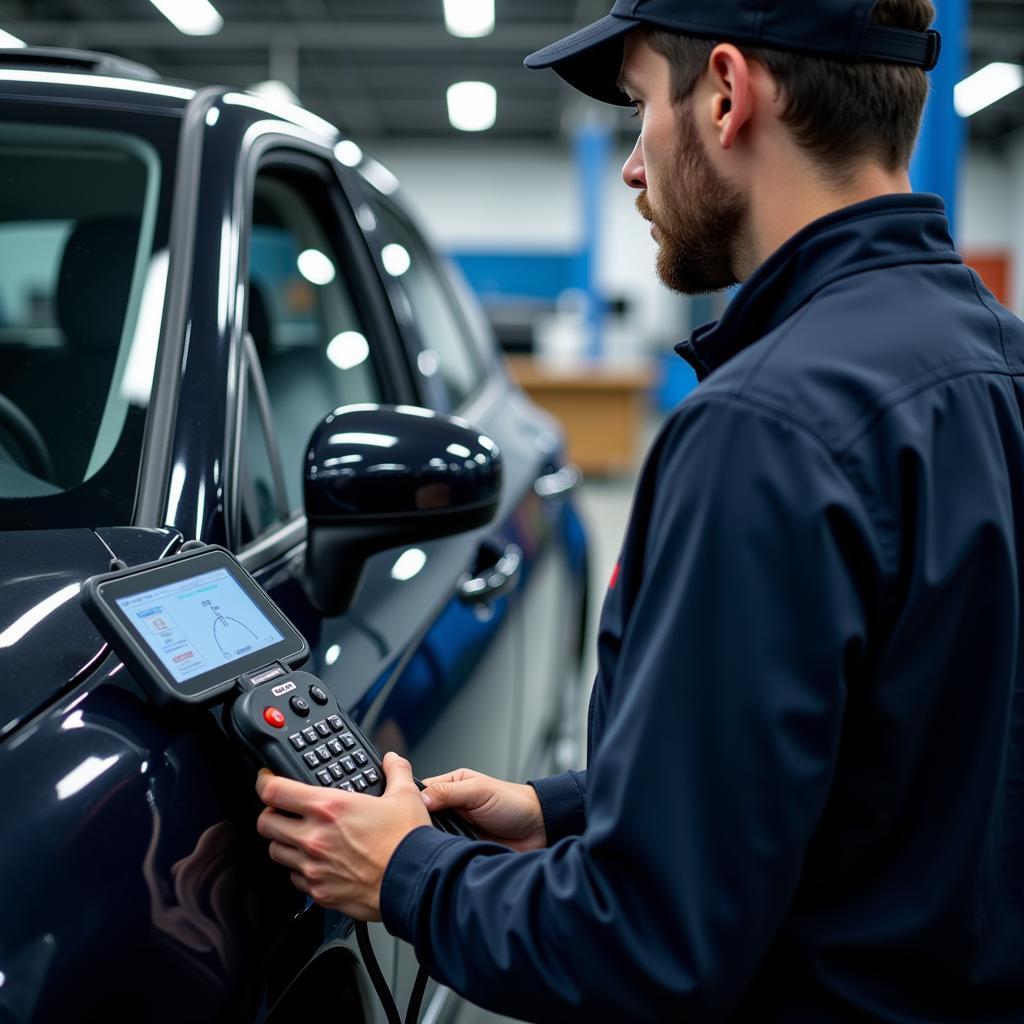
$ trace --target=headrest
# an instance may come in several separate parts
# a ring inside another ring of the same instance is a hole
[[[56,301],[57,319],[70,347],[109,352],[116,350],[122,331],[135,264],[140,224],[137,218],[111,217],[79,222],[72,231],[65,246],[58,281]]]

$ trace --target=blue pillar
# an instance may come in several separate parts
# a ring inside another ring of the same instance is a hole
[[[583,235],[579,258],[578,286],[586,296],[587,354],[589,358],[598,359],[603,353],[603,324],[605,316],[605,302],[597,281],[598,254],[601,236],[603,189],[611,145],[610,131],[606,125],[596,121],[586,121],[576,128],[573,135],[575,162],[580,189]]]
[[[936,0],[937,16],[935,26],[942,35],[942,51],[938,65],[930,74],[932,88],[926,109],[920,140],[911,165],[911,180],[916,191],[937,193],[945,200],[955,238],[957,204],[957,190],[966,135],[966,125],[954,110],[953,100],[954,86],[966,76],[968,51],[968,16],[969,0]]]

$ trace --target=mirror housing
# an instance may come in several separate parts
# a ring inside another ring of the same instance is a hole
[[[308,447],[304,478],[304,499],[308,528],[305,580],[309,599],[322,614],[335,617],[347,609],[353,599],[367,559],[380,551],[456,534],[486,525],[496,514],[500,498],[502,474],[501,455],[495,443],[465,421],[410,406],[359,405],[340,408],[325,418],[315,431]]]

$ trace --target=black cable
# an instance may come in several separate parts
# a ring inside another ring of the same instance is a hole
[[[387,984],[373,950],[366,923],[358,921],[354,923],[358,946],[365,966],[389,1024],[402,1024],[402,1020],[391,992]]]
[[[405,1024],[417,1024],[419,1018],[421,1006],[426,987],[429,977],[426,969],[421,966],[418,971],[410,997],[405,1016]]]

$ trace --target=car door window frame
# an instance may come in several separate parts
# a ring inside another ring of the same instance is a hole
[[[252,234],[254,193],[257,176],[271,169],[314,174],[324,185],[336,220],[331,229],[337,231],[335,250],[340,272],[345,275],[353,305],[373,343],[374,364],[382,398],[397,404],[414,402],[417,393],[404,352],[404,344],[383,291],[383,285],[374,266],[330,152],[300,139],[269,137],[250,152],[245,171],[242,193],[242,227],[238,248],[238,279],[245,282],[243,322],[247,324],[250,299],[250,250]],[[233,408],[229,408],[228,481],[225,498],[229,529],[228,544],[251,570],[305,543],[306,519],[302,512],[291,513],[254,539],[241,545],[241,452],[247,403],[246,393],[251,373],[265,385],[255,348],[244,344],[241,356],[236,362]],[[272,464],[275,457],[280,465],[280,450],[274,438],[272,409],[266,410],[270,418],[262,424]]]
[[[365,242],[387,290],[392,310],[416,356],[427,350],[434,350],[429,337],[419,326],[406,289],[398,278],[391,276],[384,267],[382,256],[383,247],[395,240],[379,222],[378,210],[383,207],[387,214],[398,222],[420,251],[459,332],[458,345],[473,370],[475,379],[470,391],[458,402],[454,401],[441,371],[429,376],[419,371],[416,376],[421,386],[430,396],[430,405],[450,413],[461,412],[477,402],[481,394],[488,390],[490,367],[486,360],[451,282],[443,260],[403,208],[389,196],[367,184],[362,186],[365,199],[377,223],[371,230],[362,224]]]

